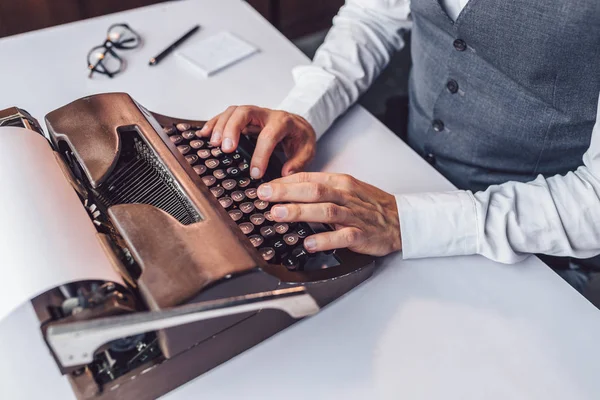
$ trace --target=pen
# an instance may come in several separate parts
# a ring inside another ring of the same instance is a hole
[[[157,56],[150,59],[149,64],[151,66],[157,65],[160,61],[168,55],[182,43],[200,29],[200,25],[196,25],[196,26],[186,33],[180,38],[164,50]]]

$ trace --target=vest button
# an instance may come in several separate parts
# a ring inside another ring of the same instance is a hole
[[[458,51],[462,51],[466,50],[467,46],[465,42],[461,39],[457,39],[453,42],[454,48]]]
[[[444,124],[441,120],[437,120],[437,119],[432,122],[432,126],[435,132],[440,132],[444,130]]]
[[[429,164],[434,165],[435,163],[435,157],[432,153],[428,153],[425,157],[426,160]]]
[[[451,79],[449,81],[448,79],[446,86],[449,92],[453,94],[457,92],[459,87],[457,82],[455,80]]]

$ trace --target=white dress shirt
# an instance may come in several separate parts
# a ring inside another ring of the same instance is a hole
[[[511,263],[521,260],[529,253],[537,253],[584,258],[600,254],[600,118],[597,118],[589,148],[583,158],[581,167],[563,176],[556,176],[546,179],[541,176],[529,183],[510,182],[493,186],[482,192],[458,191],[439,193],[396,195],[402,236],[404,258],[480,254],[497,261]],[[393,52],[403,48],[402,30],[410,28],[410,0],[347,0],[336,17],[323,45],[319,48],[311,65],[296,67],[293,72],[296,84],[279,108],[302,116],[308,120],[320,137],[329,127],[369,86],[387,64]],[[444,0],[443,4],[449,16],[455,20],[468,0]]]

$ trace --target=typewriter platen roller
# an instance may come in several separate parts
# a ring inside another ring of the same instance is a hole
[[[244,163],[252,156],[253,142],[244,137],[233,159],[193,136],[193,131],[202,127],[203,121],[180,120],[147,111],[126,94],[116,93],[85,97],[46,115],[49,143],[60,156],[65,174],[87,209],[107,257],[123,277],[124,285],[108,282],[80,282],[54,289],[35,298],[33,304],[41,323],[41,328],[60,368],[67,374],[78,399],[153,399],[231,358],[329,303],[370,276],[373,270],[373,259],[346,250],[310,258],[296,250],[305,230],[327,228],[300,225],[268,227],[268,205],[252,202],[252,184],[243,176]],[[266,179],[276,178],[282,168],[273,158]],[[292,255],[302,257],[302,264],[293,261]],[[179,136],[187,139],[189,144],[180,144]],[[228,164],[221,170],[213,165]]]

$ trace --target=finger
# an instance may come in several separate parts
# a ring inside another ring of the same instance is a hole
[[[314,157],[314,147],[307,143],[299,149],[294,152],[292,158],[291,156],[284,165],[282,169],[282,174],[284,177],[290,175],[303,171],[307,165]]]
[[[198,131],[196,132],[197,136],[203,137],[207,137],[211,135],[214,127],[219,118],[221,114],[219,114],[214,117],[205,123],[203,127]]]
[[[243,129],[252,123],[257,124],[261,122],[256,120],[260,112],[257,110],[253,110],[249,107],[244,106],[240,107],[237,107],[228,120],[223,131],[223,138],[221,147],[224,152],[229,153],[236,149],[239,141],[239,137]]]
[[[257,192],[259,199],[274,202],[299,202],[308,203],[327,202],[344,203],[343,194],[338,190],[328,184],[308,182],[296,183],[276,183],[274,181],[260,185]]]
[[[276,205],[271,210],[271,215],[275,221],[280,222],[298,222],[296,221],[334,224],[342,224],[349,225],[349,220],[353,218],[348,208],[332,203],[317,203],[315,204],[296,204]]]
[[[279,121],[277,122],[272,122],[267,124],[258,137],[255,149],[252,157],[250,173],[252,178],[258,179],[264,175],[270,158],[277,144],[285,136],[287,127]]]
[[[222,141],[224,128],[228,121],[230,117],[236,109],[236,106],[230,106],[220,115],[213,129],[212,135],[210,140],[210,144],[214,146],[220,146]]]
[[[338,249],[352,247],[358,245],[362,239],[362,232],[355,228],[343,228],[343,229],[321,233],[307,237],[304,241],[304,246],[306,250],[312,253],[317,252]]]
[[[300,172],[295,174],[276,179],[270,182],[272,183],[283,184],[302,183],[309,182],[327,184],[331,184],[333,180],[333,176],[337,174],[318,172]]]

